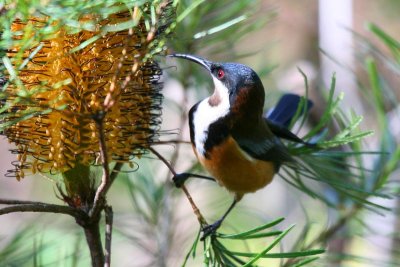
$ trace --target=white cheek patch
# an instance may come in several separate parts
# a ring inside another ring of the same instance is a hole
[[[208,135],[208,131],[210,124],[214,123],[214,122],[228,114],[230,108],[229,97],[228,89],[224,86],[222,82],[213,77],[215,88],[221,98],[219,105],[211,106],[209,103],[209,97],[200,102],[193,116],[194,132],[194,140],[197,151],[202,155],[205,155],[204,143],[205,143]]]

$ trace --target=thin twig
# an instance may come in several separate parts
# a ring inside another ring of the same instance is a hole
[[[164,184],[165,191],[169,194],[165,194],[164,199],[162,202],[162,220],[159,221],[161,237],[159,241],[159,248],[157,252],[156,265],[165,266],[165,259],[168,255],[171,249],[170,245],[171,239],[170,229],[172,221],[171,196],[170,192],[173,190],[172,186],[169,180],[170,178],[170,172],[167,172]],[[161,141],[155,142],[151,145],[164,145],[175,146],[173,152],[169,160],[170,165],[174,170],[179,156],[180,148],[182,144],[191,144],[187,141],[182,141],[182,130],[180,130],[177,137],[175,139],[171,139],[167,141]],[[180,111],[180,123],[177,129],[183,129],[186,121],[187,96],[185,92],[183,99],[180,105],[182,108]]]
[[[206,220],[205,220],[197,206],[193,200],[185,185],[182,185],[181,188],[185,194],[192,207],[193,211],[197,217],[198,220],[201,225],[207,225]],[[149,150],[154,154],[167,166],[170,171],[174,176],[178,174],[176,172],[174,169],[168,161],[161,154],[157,152],[154,148],[150,147]]]
[[[168,168],[173,175],[176,176],[177,174],[173,167],[170,164],[164,157],[153,148],[151,147],[149,147],[149,150],[159,158]]]
[[[110,184],[110,175],[108,158],[107,153],[105,137],[104,128],[104,121],[105,113],[100,114],[100,112],[95,119],[98,131],[99,137],[99,147],[102,164],[103,172],[102,176],[101,183],[97,189],[93,203],[92,209],[90,210],[89,215],[90,217],[94,217],[98,215],[103,207],[102,202],[104,205],[104,198]]]
[[[112,184],[120,172],[124,164],[123,162],[117,162],[114,167],[112,171],[111,170],[110,179],[110,183],[109,187]]]
[[[109,178],[105,178],[103,173],[102,182],[101,184],[97,190],[95,199],[92,210],[88,215],[92,216],[97,213],[101,210],[101,206],[98,202],[105,197],[106,194],[118,175],[124,164],[125,163],[119,162],[117,162],[112,170],[109,175]],[[106,182],[105,182],[103,187],[101,189],[100,187],[103,183],[103,179],[104,177]],[[103,168],[104,170],[104,165]]]
[[[38,212],[59,213],[69,215],[75,218],[83,218],[84,220],[88,218],[86,213],[81,210],[72,207],[59,205],[42,203],[38,202],[34,202],[32,203],[18,204],[14,206],[10,206],[6,207],[0,209],[0,215],[1,215],[18,212]],[[14,201],[16,203],[20,201]]]
[[[112,237],[113,217],[113,211],[111,206],[106,206],[105,209],[105,222],[106,226],[105,233],[105,267],[110,267],[111,265],[111,245]]]
[[[50,204],[42,202],[30,201],[19,200],[5,199],[0,199],[0,204],[7,205],[24,205],[29,204],[46,205],[56,205],[54,204]]]

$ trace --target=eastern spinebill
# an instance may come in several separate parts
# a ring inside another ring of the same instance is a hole
[[[214,223],[203,228],[203,239],[216,231],[222,222],[238,201],[247,193],[254,192],[268,185],[279,170],[282,164],[293,164],[293,159],[281,139],[309,145],[290,131],[288,127],[298,108],[301,98],[293,94],[287,94],[282,97],[272,112],[265,119],[264,114],[264,102],[265,94],[263,85],[259,77],[254,70],[244,64],[213,62],[193,55],[183,54],[173,54],[169,57],[182,58],[200,64],[210,73],[213,80],[214,88],[213,94],[194,105],[190,110],[189,115],[190,137],[194,152],[200,163],[215,179],[221,185],[234,194],[234,201],[224,215]],[[184,173],[173,177],[177,186],[181,185],[191,174]],[[308,107],[311,107],[311,102],[307,101]]]

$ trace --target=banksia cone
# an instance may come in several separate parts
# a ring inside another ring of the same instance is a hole
[[[34,31],[50,25],[48,17],[32,18],[26,21],[15,21],[12,25],[12,30],[15,34],[15,43],[6,53],[12,64],[14,73],[6,72],[6,78],[10,81],[5,90],[4,114],[1,122],[4,135],[17,147],[11,151],[17,155],[18,160],[13,163],[15,169],[9,171],[8,176],[14,176],[18,179],[23,178],[26,172],[57,173],[64,173],[78,166],[88,166],[99,163],[99,130],[96,117],[105,115],[102,124],[109,161],[124,162],[131,162],[133,158],[142,155],[156,138],[160,120],[160,111],[162,97],[160,93],[161,85],[160,81],[161,69],[151,56],[160,51],[159,46],[169,25],[172,7],[169,1],[161,1],[156,8],[157,21],[150,26],[145,22],[146,6],[136,7],[130,11],[120,11],[103,20],[94,15],[85,15],[79,22],[93,22],[93,29],[74,32],[52,20],[51,25],[56,30],[48,37],[38,41],[32,48],[24,49],[22,40],[27,36],[17,34],[28,28],[32,29],[32,38],[37,38]],[[120,26],[131,22],[135,24],[131,27],[119,31]]]

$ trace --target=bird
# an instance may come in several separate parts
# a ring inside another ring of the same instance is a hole
[[[191,61],[200,65],[208,71],[213,81],[213,93],[208,97],[196,103],[189,111],[189,117],[190,139],[194,153],[201,164],[212,177],[187,173],[177,174],[174,178],[175,185],[179,187],[191,176],[215,180],[233,194],[233,202],[219,220],[202,228],[203,234],[202,239],[216,232],[226,217],[245,194],[254,192],[268,185],[283,164],[293,164],[294,160],[284,143],[282,139],[309,146],[313,145],[306,142],[290,131],[288,127],[296,113],[302,98],[294,94],[285,94],[268,116],[264,115],[265,90],[259,77],[255,71],[244,64],[224,62],[213,62],[194,55],[177,53],[168,55],[169,57],[180,58]],[[312,107],[312,101],[306,100],[307,111]]]

